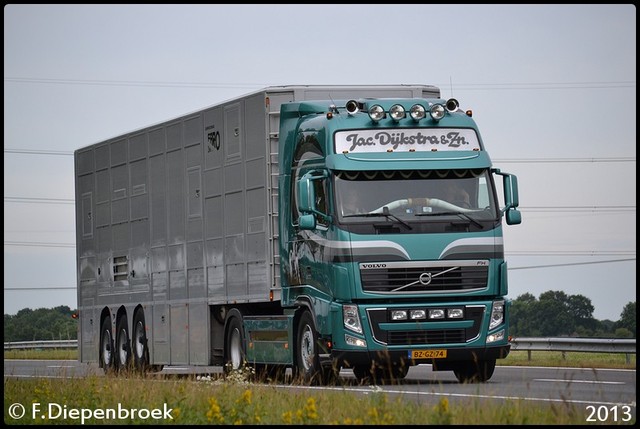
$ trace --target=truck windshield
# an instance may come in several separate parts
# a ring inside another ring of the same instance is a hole
[[[382,217],[393,216],[407,222],[430,222],[448,215],[479,220],[495,220],[498,216],[498,208],[494,196],[493,183],[487,169],[469,170],[363,171],[359,172],[339,171],[335,174],[336,210],[339,221],[343,223],[358,223],[368,221],[378,214]]]

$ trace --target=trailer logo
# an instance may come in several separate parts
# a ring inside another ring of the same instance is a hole
[[[457,129],[422,128],[416,129],[404,128],[400,130],[359,130],[343,131],[335,133],[335,147],[336,153],[360,153],[387,152],[391,151],[396,152],[446,150],[450,151],[457,150],[480,150],[479,142],[474,130],[462,128]]]
[[[214,149],[219,150],[221,145],[221,139],[219,131],[216,131],[212,130],[207,134],[208,138],[208,152],[210,152]]]

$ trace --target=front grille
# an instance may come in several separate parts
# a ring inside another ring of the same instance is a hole
[[[365,292],[384,294],[421,294],[455,292],[465,292],[481,290],[487,288],[488,274],[488,264],[484,261],[435,261],[431,263],[402,263],[404,262],[378,264],[373,268],[368,264],[360,264],[360,271],[362,287]]]
[[[367,312],[374,338],[378,342],[390,346],[410,346],[441,344],[458,344],[470,341],[479,335],[485,308],[484,306],[465,306],[463,319],[425,320],[406,322],[391,321],[389,309],[384,308],[368,309]],[[430,324],[435,327],[436,323],[441,326],[443,322],[454,322],[457,321],[471,321],[469,328],[434,329],[430,328]],[[381,324],[389,325],[407,323],[419,329],[406,330],[384,329]],[[447,305],[439,308],[444,308],[446,314]],[[416,309],[416,307],[407,307],[411,309]]]

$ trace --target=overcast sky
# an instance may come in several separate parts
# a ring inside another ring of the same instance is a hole
[[[505,247],[509,268],[509,297],[514,299],[528,291],[536,297],[549,290],[587,296],[595,307],[594,318],[618,320],[625,304],[636,301],[636,8],[632,5],[387,5],[6,5],[4,9],[4,314],[13,314],[24,308],[76,307],[75,235],[73,150],[273,85],[344,84],[428,84],[440,86],[444,98],[456,97],[464,110],[471,108],[495,167],[518,175],[523,219],[522,225],[505,226]]]

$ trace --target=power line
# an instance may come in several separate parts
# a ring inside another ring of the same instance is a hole
[[[41,84],[84,85],[106,86],[161,87],[206,88],[238,88],[257,89],[272,85],[265,83],[229,83],[162,81],[135,81],[113,80],[73,79],[33,78],[11,77],[5,77],[3,81],[14,83]],[[636,86],[636,81],[618,81],[600,82],[545,82],[533,83],[529,82],[511,83],[484,83],[456,84],[456,90],[516,90],[529,89],[533,90],[582,89],[623,88],[631,88]],[[436,86],[443,88],[449,87],[450,83],[446,84],[436,84]]]
[[[517,207],[524,212],[589,212],[612,212],[616,213],[623,212],[632,212],[637,210],[636,206],[621,206],[613,205],[611,206],[528,206]],[[75,204],[75,199],[69,199],[44,198],[32,197],[17,197],[12,196],[3,198],[5,203],[33,203],[56,204]]]
[[[20,149],[4,149],[5,153],[28,154],[45,155],[63,155],[67,156],[69,155],[73,155],[73,152],[64,151],[42,150]]]
[[[75,200],[73,199],[44,198],[28,197],[4,197],[4,202],[29,203],[34,203],[57,204],[75,204]]]
[[[15,246],[38,247],[54,247],[73,248],[77,246],[73,243],[57,243],[35,242],[11,241],[4,241],[4,246]]]
[[[25,290],[23,291],[36,290],[69,290],[73,289],[74,290],[78,288],[74,286],[75,287],[5,287],[4,290],[7,291],[20,291]]]
[[[496,159],[492,160],[497,163],[605,163],[632,162],[636,162],[636,157],[593,157],[589,158],[530,158]],[[4,150],[5,153],[39,155],[58,155],[73,156],[75,152],[65,151],[39,150],[31,149],[15,149],[9,148]]]
[[[534,266],[512,267],[508,267],[508,271],[516,270],[531,269],[543,268],[556,267],[573,266],[584,265],[590,265],[607,263],[611,263],[631,261],[636,261],[636,258],[630,258],[628,259],[623,259],[602,261],[584,262],[572,263],[560,264],[538,265]]]
[[[505,255],[522,256],[597,256],[608,255],[612,256],[619,255],[636,255],[636,250],[561,250],[524,250],[522,251],[506,251]]]
[[[619,162],[636,162],[636,157],[613,157],[609,158],[605,157],[599,158],[550,158],[516,159],[494,159],[494,162],[499,163],[589,163],[612,162],[616,163]]]

